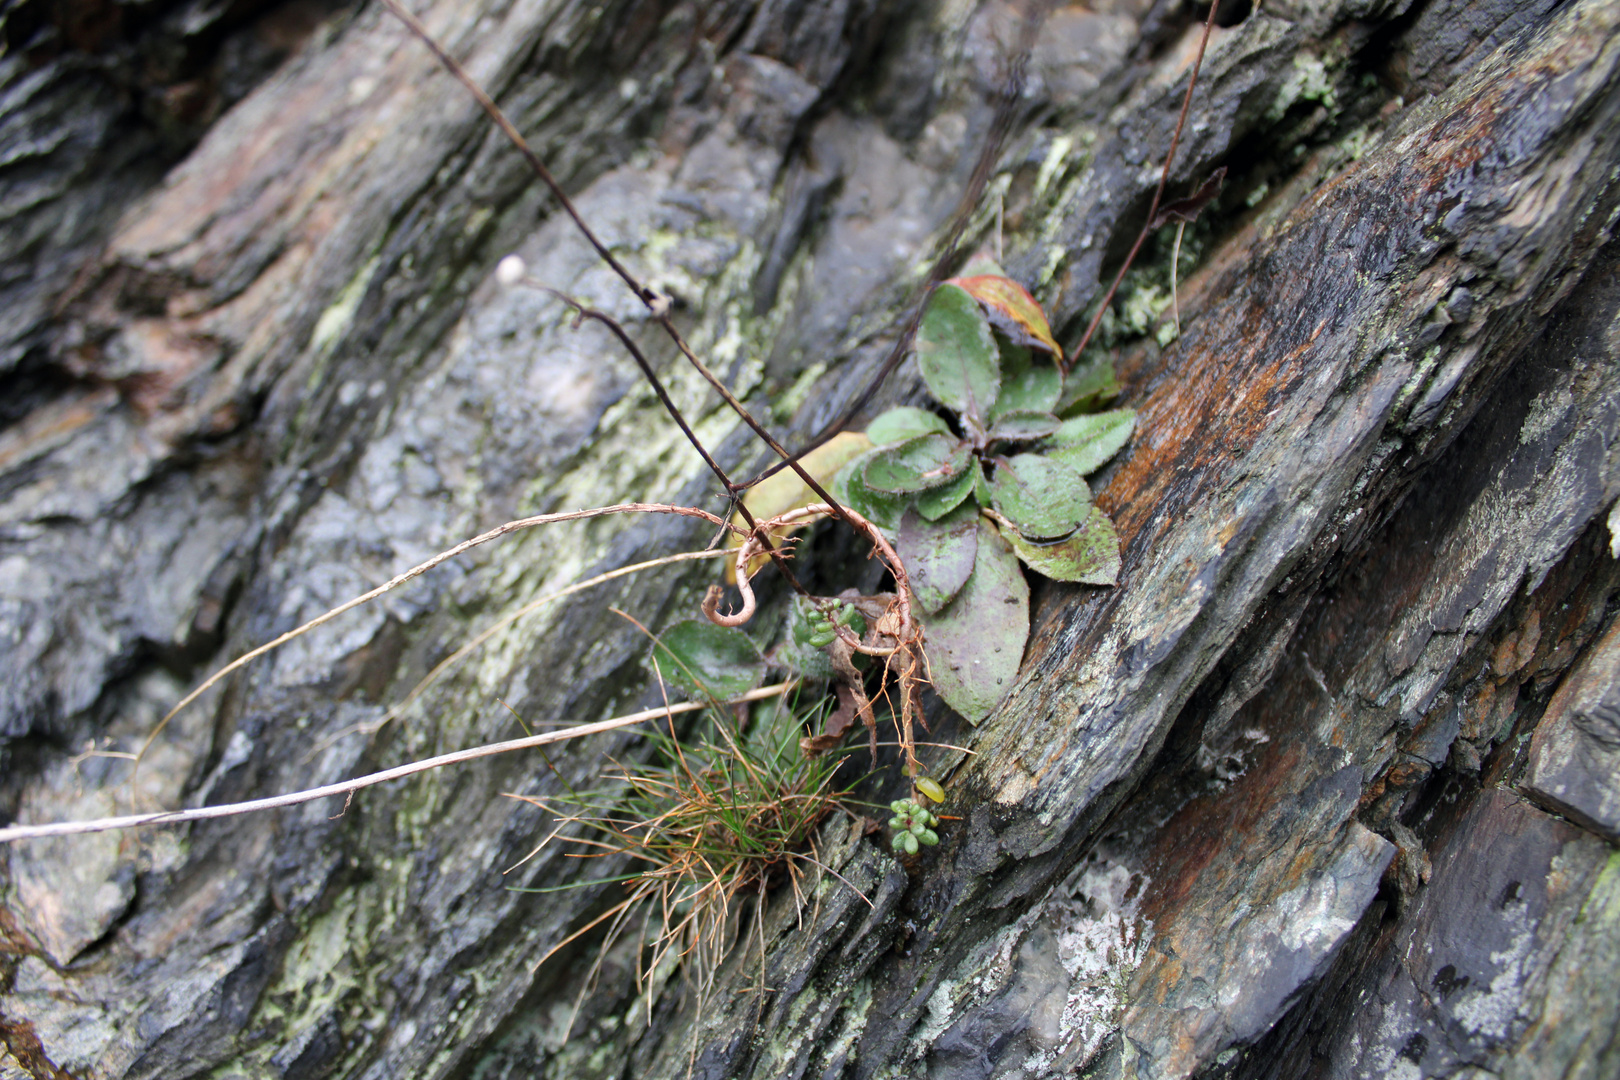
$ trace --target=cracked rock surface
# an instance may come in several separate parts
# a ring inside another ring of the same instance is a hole
[[[1170,315],[1171,228],[1148,241],[1102,332],[1138,434],[1094,484],[1124,543],[1120,585],[1107,590],[1032,581],[1032,635],[1015,687],[976,728],[935,708],[929,765],[949,790],[939,848],[904,866],[846,817],[827,821],[816,851],[832,873],[769,897],[751,947],[701,1009],[675,976],[642,994],[635,949],[590,938],[536,966],[611,900],[601,885],[539,895],[511,890],[612,876],[549,849],[513,870],[552,825],[531,803],[648,749],[624,729],[532,757],[495,756],[335,801],[175,828],[18,842],[0,851],[0,1077],[1138,1077],[1611,1076],[1620,1071],[1619,541],[1620,455],[1620,7],[1611,0],[1279,0],[1221,11],[1170,181],[1177,196],[1225,165],[1227,189],[1185,236]],[[620,319],[721,464],[746,475],[768,458],[576,231],[458,84],[377,4],[13,3],[0,24],[0,246],[0,813],[22,824],[247,799],[317,785],[518,734],[507,706],[530,723],[591,721],[659,703],[643,637],[613,607],[655,629],[695,613],[711,570],[669,565],[537,608],[415,695],[423,676],[477,633],[580,578],[708,543],[709,526],[664,516],[594,518],[502,538],[252,664],[174,717],[133,772],[129,759],[186,690],[229,660],[477,532],[525,515],[633,500],[725,508],[714,481],[611,335],[536,289],[500,287],[494,264],[517,251],[534,277]],[[1180,105],[1200,11],[1142,0],[1047,4],[1020,83],[1010,83],[1026,6],[993,0],[425,1],[411,7],[508,112],[615,255],[663,293],[692,346],[787,444],[804,439],[856,402],[898,337],[990,135],[1005,137],[962,243],[995,246],[1072,346],[1143,222]],[[866,564],[834,546],[806,549],[803,572],[841,587]],[[924,400],[908,362],[866,409]]]

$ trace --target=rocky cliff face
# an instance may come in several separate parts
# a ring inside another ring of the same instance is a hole
[[[758,949],[701,1012],[673,979],[653,1001],[638,998],[632,953],[613,951],[575,1018],[595,953],[588,940],[536,971],[536,960],[606,905],[600,887],[536,896],[507,889],[581,877],[575,862],[548,853],[507,874],[548,828],[541,813],[500,793],[545,794],[641,747],[621,732],[552,756],[494,758],[331,804],[166,830],[13,843],[3,854],[0,1076],[1276,1076],[1607,1076],[1619,1072],[1620,738],[1615,701],[1620,300],[1612,232],[1620,200],[1620,7],[1611,2],[1328,2],[1223,10],[1172,177],[1181,192],[1225,164],[1227,192],[1185,237],[1179,339],[1162,319],[1170,235],[1153,240],[1110,329],[1139,433],[1097,488],[1125,543],[1118,589],[1036,584],[1034,631],[1016,687],[977,729],[936,716],[935,735],[975,753],[930,759],[951,790],[942,846],[907,870],[844,819],[826,827],[814,899],[772,896]],[[667,566],[552,605],[518,622],[379,728],[428,670],[482,628],[584,575],[704,544],[708,534],[682,520],[604,518],[507,538],[256,663],[175,718],[133,778],[127,757],[185,689],[225,661],[476,531],[521,515],[638,498],[721,507],[707,473],[607,332],[491,275],[504,253],[627,323],[724,465],[744,472],[767,459],[584,244],[467,96],[381,8],[272,8],[263,69],[229,63],[249,29],[198,30],[207,5],[152,5],[97,38],[84,20],[123,7],[11,5],[4,62],[8,266],[0,452],[0,796],[14,821],[35,822],[271,795],[514,734],[509,706],[530,722],[593,720],[650,703],[643,639],[610,606],[655,626],[694,612],[708,573]],[[448,1],[419,5],[431,30],[493,92],[618,255],[673,298],[688,340],[791,443],[855,401],[892,346],[1010,86],[1023,11],[1000,3]],[[1044,303],[1071,344],[1142,223],[1180,103],[1197,11],[1128,1],[1047,9],[1002,154],[969,226]],[[878,401],[911,400],[916,375],[902,366]]]

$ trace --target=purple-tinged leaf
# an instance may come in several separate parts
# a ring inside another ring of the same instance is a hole
[[[913,510],[908,510],[901,519],[895,546],[906,568],[918,603],[925,612],[937,612],[958,594],[974,570],[978,539],[978,513],[976,505],[961,508],[937,522],[929,522]]]
[[[958,286],[943,283],[931,295],[918,329],[916,354],[921,374],[936,399],[966,419],[981,420],[989,415],[996,401],[1000,383],[999,355],[987,320],[977,301]]]
[[[1029,589],[1014,553],[992,525],[980,518],[974,571],[955,599],[938,613],[924,617],[925,646],[936,691],[953,708],[974,725],[989,715],[1011,689],[1021,662],[1029,627]]]

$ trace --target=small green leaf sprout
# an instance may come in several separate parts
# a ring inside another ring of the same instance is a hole
[[[799,643],[818,649],[830,646],[836,637],[835,626],[845,626],[858,635],[864,633],[866,628],[865,620],[850,603],[846,602],[836,609],[836,619],[820,608],[812,608],[806,612],[804,621],[794,626],[795,636]]]
[[[894,815],[889,822],[890,827],[897,830],[890,844],[895,852],[906,855],[916,855],[921,847],[932,847],[940,843],[936,829],[940,820],[929,810],[911,799],[891,801],[890,807]]]

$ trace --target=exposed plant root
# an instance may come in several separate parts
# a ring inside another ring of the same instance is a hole
[[[757,602],[749,581],[748,566],[753,557],[761,553],[762,535],[781,526],[820,516],[841,516],[869,538],[897,581],[895,609],[898,613],[898,623],[893,629],[879,628],[902,643],[912,641],[919,632],[911,616],[911,589],[903,562],[876,526],[859,514],[847,508],[840,509],[828,504],[812,504],[794,509],[754,525],[752,532],[737,551],[736,560],[737,587],[743,604],[735,613],[722,613],[717,609],[721,593],[715,587],[705,596],[703,612],[718,625],[736,628],[750,620],[757,609]],[[837,627],[836,632],[856,651],[875,656],[888,656],[897,647],[875,647],[864,644],[847,628]]]
[[[921,627],[912,618],[912,589],[902,560],[875,524],[845,507],[841,516],[865,534],[896,580],[894,599],[869,630],[865,641],[845,626],[832,623],[840,643],[851,651],[885,659],[885,673],[894,677],[901,695],[897,732],[909,776],[922,775],[923,767],[916,757],[913,726],[920,714],[918,703],[927,658],[923,655]],[[751,559],[759,553],[758,540],[770,530],[810,518],[834,515],[834,508],[825,504],[810,504],[755,524],[754,530],[737,551],[735,566],[741,605],[736,612],[725,613],[718,610],[723,591],[717,586],[710,588],[703,601],[703,612],[716,624],[729,627],[739,626],[751,619],[758,605],[747,574]],[[856,713],[869,730],[874,760],[876,756],[876,719],[859,678],[852,667],[848,673],[839,670],[839,681],[849,687]],[[826,748],[814,737],[803,742],[806,752],[818,752]]]

